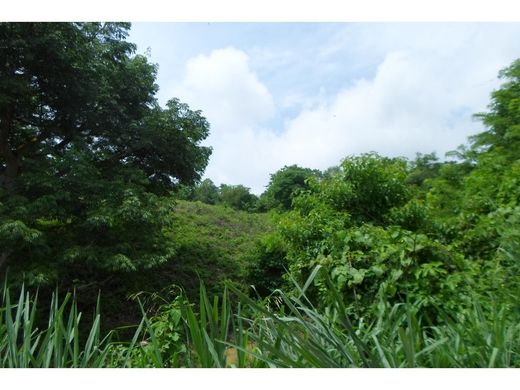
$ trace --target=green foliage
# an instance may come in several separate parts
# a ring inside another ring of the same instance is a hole
[[[340,203],[336,205],[349,213],[352,217],[361,222],[370,222],[381,223],[385,214],[393,207],[403,205],[408,199],[409,191],[405,183],[406,175],[406,161],[399,159],[388,159],[373,153],[345,159],[341,164],[342,174],[335,179],[345,184],[345,190],[338,194]]]
[[[38,230],[30,228],[20,221],[16,220],[6,220],[0,227],[0,247],[5,248],[17,248],[18,251],[22,253],[29,253],[32,248],[43,245],[42,238],[42,233]],[[12,250],[4,250],[2,262],[6,261]]]
[[[413,232],[425,232],[431,230],[432,209],[431,211],[423,200],[413,199],[401,207],[396,207],[391,209],[386,218],[389,225],[396,225]]]
[[[518,160],[517,152],[520,142],[520,59],[517,59],[512,65],[502,70],[499,75],[505,81],[500,88],[492,93],[491,100],[489,107],[490,111],[486,113],[480,113],[475,116],[481,119],[488,128],[488,130],[472,138],[473,144],[472,146],[485,155],[490,153],[496,156],[501,155],[501,161],[507,164]]]
[[[492,97],[489,113],[478,115],[488,127],[487,131],[471,139],[471,145],[450,154],[459,160],[439,163],[435,154],[419,155],[409,164],[405,160],[383,158],[373,153],[345,159],[341,165],[320,178],[309,178],[307,190],[292,200],[293,209],[282,216],[275,235],[287,244],[287,261],[298,282],[303,283],[317,264],[323,267],[337,290],[345,300],[347,309],[358,316],[373,316],[378,310],[377,301],[383,299],[390,302],[414,301],[418,304],[422,315],[428,315],[432,321],[441,321],[440,313],[468,309],[475,294],[487,300],[486,291],[492,291],[506,306],[511,305],[513,294],[505,291],[519,291],[511,280],[516,268],[511,261],[517,254],[517,226],[516,217],[520,195],[518,148],[514,135],[518,120],[517,110],[520,93],[518,73],[520,66],[518,61],[500,74],[508,80]],[[313,301],[326,305],[331,299],[329,286],[318,277],[308,292]]]
[[[281,217],[275,235],[280,242],[286,243],[286,258],[290,269],[298,282],[302,283],[317,264],[325,269],[336,289],[344,298],[349,312],[357,317],[372,316],[379,311],[377,302],[382,299],[391,303],[407,301],[419,302],[421,310],[434,321],[438,321],[439,310],[457,310],[470,304],[470,293],[474,287],[480,267],[479,263],[471,263],[448,241],[438,240],[436,236],[440,223],[436,221],[436,210],[431,207],[432,197],[425,201],[421,193],[411,189],[418,184],[406,184],[408,169],[405,160],[382,158],[374,154],[344,159],[340,171],[322,180],[309,180],[309,190],[293,199],[293,209]],[[329,286],[318,277],[309,292],[314,301],[326,306],[331,299]],[[454,164],[439,166],[439,182]],[[413,198],[414,194],[421,197]]]
[[[110,334],[102,338],[100,324],[101,318],[98,304],[92,321],[88,330],[88,337],[82,339],[80,324],[82,315],[78,310],[77,305],[71,294],[67,294],[60,303],[57,292],[51,298],[47,320],[47,324],[41,328],[38,327],[38,295],[34,296],[21,287],[18,300],[13,303],[9,288],[4,284],[0,306],[0,368],[31,368],[100,367],[105,365],[107,357]]]
[[[284,283],[283,275],[287,272],[288,266],[286,259],[287,251],[286,246],[277,234],[268,234],[257,241],[256,246],[251,253],[251,257],[247,267],[247,274],[246,279],[248,283],[254,287],[256,293],[263,297],[267,296],[277,288],[281,288]]]
[[[520,117],[518,113],[518,104],[520,97],[519,61],[515,61],[511,66],[502,71],[500,75],[506,82],[492,94],[489,112],[475,115],[486,124],[487,130],[471,138],[469,148],[461,147],[458,152],[451,153],[459,157],[460,162],[442,166],[439,172],[439,176],[432,181],[432,187],[427,197],[430,207],[437,210],[439,225],[437,232],[440,239],[452,241],[467,257],[480,261],[492,259],[503,241],[501,236],[507,234],[503,228],[508,210],[512,210],[519,205],[520,192],[518,151],[520,147],[519,140],[514,134],[520,125]]]
[[[485,310],[476,296],[470,308],[454,312],[439,311],[444,322],[435,325],[418,310],[417,302],[391,304],[383,299],[378,302],[379,310],[377,317],[353,319],[343,298],[323,268],[316,267],[302,286],[295,282],[292,295],[277,289],[269,299],[274,305],[252,299],[239,290],[232,288],[238,299],[238,304],[233,307],[225,289],[222,296],[210,300],[202,282],[199,288],[199,304],[197,309],[182,292],[171,300],[166,300],[151,317],[141,301],[142,319],[129,342],[111,341],[112,332],[105,338],[100,337],[101,314],[97,310],[86,341],[81,341],[79,324],[82,315],[68,295],[60,305],[56,297],[52,298],[48,325],[41,330],[36,327],[36,302],[22,289],[17,303],[11,303],[9,291],[4,287],[0,315],[0,361],[2,367],[519,367],[520,339],[519,313],[500,303]],[[322,279],[329,289],[331,298],[322,310],[315,308],[308,294],[308,289],[315,284],[315,278]],[[489,299],[494,302],[493,294]]]
[[[206,179],[199,184],[195,188],[194,195],[192,200],[199,201],[208,204],[216,204],[219,200],[220,196],[219,189],[210,179]]]
[[[92,272],[91,281],[80,281],[71,279],[60,284],[61,289],[77,287],[81,289],[79,304],[83,307],[90,307],[94,304],[99,290],[103,291],[103,306],[106,310],[103,324],[107,330],[136,323],[141,319],[141,312],[136,305],[128,303],[128,297],[142,291],[152,294],[158,294],[168,286],[174,285],[181,286],[185,294],[191,300],[195,302],[199,295],[199,279],[204,280],[209,295],[220,294],[227,280],[238,288],[245,291],[248,285],[248,267],[255,262],[257,241],[272,229],[273,224],[267,214],[255,214],[239,211],[220,205],[213,206],[198,202],[178,201],[174,205],[174,210],[160,215],[170,218],[171,222],[164,231],[165,242],[172,246],[174,253],[167,261],[153,268],[143,268],[136,272]],[[132,337],[128,330],[123,332],[121,337]],[[136,229],[136,234],[141,230]]]
[[[489,112],[477,114],[487,128],[448,156],[456,159],[440,163],[435,154],[418,154],[413,162],[372,153],[348,157],[323,173],[292,165],[275,172],[260,200],[242,185],[216,185],[209,179],[199,182],[212,149],[199,145],[208,135],[209,125],[201,113],[172,98],[163,109],[155,99],[156,66],[135,53],[135,45],[127,42],[129,23],[0,23],[0,127],[0,272],[9,267],[21,295],[14,303],[8,288],[4,287],[0,309],[0,366],[5,367],[477,367],[519,367],[520,344],[519,307],[520,210],[520,59],[500,73],[505,83],[492,94]],[[130,292],[147,290],[155,300],[160,290],[173,283],[183,286],[166,297],[158,308],[140,300],[146,294],[137,294],[140,321],[129,341],[125,339],[128,327],[102,335],[98,290],[102,286],[108,293],[106,323],[137,323],[136,310],[123,302]],[[63,290],[74,286],[88,297],[81,303],[69,294],[61,302],[51,293],[48,318],[41,320],[36,297],[26,291],[24,285],[58,282]],[[80,325],[82,304],[96,308],[92,324]],[[261,301],[246,294],[246,284],[253,285]],[[110,342],[116,334],[124,341]],[[271,214],[252,214],[273,209]]]
[[[250,189],[241,185],[231,185],[223,184],[218,187],[210,179],[206,179],[196,185],[186,186],[181,186],[176,192],[176,198],[182,200],[197,201],[211,205],[220,204],[230,207],[236,210],[252,212],[257,210],[258,197],[250,193]]]
[[[226,289],[224,292],[220,303],[218,296],[215,296],[213,302],[209,300],[204,286],[201,282],[200,288],[199,311],[198,319],[191,305],[185,301],[181,304],[181,312],[185,321],[186,331],[188,342],[188,351],[192,350],[195,353],[188,355],[188,361],[193,365],[206,368],[215,367],[221,368],[226,366],[226,347],[225,342],[227,342],[231,323],[231,311]]]
[[[282,210],[289,210],[291,207],[293,197],[299,193],[308,189],[307,179],[313,176],[318,176],[321,172],[307,168],[302,168],[296,165],[285,166],[275,173],[271,175],[270,181],[265,192],[261,195],[261,208],[265,210],[275,209]]]
[[[520,292],[517,280],[520,239],[518,232],[520,191],[518,149],[514,135],[518,120],[516,113],[520,91],[518,79],[520,63],[516,62],[502,74],[509,81],[493,94],[490,114],[479,114],[488,127],[487,131],[473,138],[470,145],[450,154],[458,160],[439,163],[435,155],[420,155],[412,162],[381,157],[373,153],[345,159],[340,166],[321,176],[310,176],[305,182],[305,189],[291,196],[291,208],[277,217],[276,228],[257,245],[249,276],[265,300],[260,302],[235,289],[235,293],[250,315],[244,321],[246,334],[254,348],[244,345],[236,347],[268,367],[503,367],[518,366],[519,306],[516,298]],[[293,279],[294,285],[288,293],[277,290],[270,294],[268,290],[282,286],[284,280]],[[291,273],[280,279],[279,265],[286,263]]]
[[[436,209],[436,216],[452,224],[452,219],[458,214],[462,205],[462,191],[464,179],[472,169],[472,165],[465,163],[459,163],[451,162],[443,165],[439,170],[439,174],[435,179],[430,190],[427,194],[426,198],[430,206]]]
[[[102,268],[108,271],[121,271],[125,272],[155,267],[167,261],[174,253],[173,243],[165,240],[163,229],[172,223],[171,214],[173,210],[173,206],[169,200],[159,198],[153,194],[145,193],[141,194],[127,189],[119,199],[115,198],[106,199],[98,209],[92,210],[74,231],[74,226],[69,225],[65,235],[74,245],[69,244],[63,256],[69,270],[77,264],[89,268]],[[93,236],[97,237],[95,242],[91,242]]]
[[[425,154],[417,153],[415,160],[410,163],[409,172],[406,178],[406,183],[415,186],[419,191],[424,192],[428,191],[431,187],[431,181],[439,175],[439,171],[443,165],[439,160],[435,153]]]
[[[315,265],[320,265],[329,272],[336,289],[344,296],[350,311],[358,316],[363,316],[377,311],[377,300],[382,299],[392,302],[401,302],[407,300],[420,302],[421,307],[429,308],[440,307],[447,309],[454,309],[468,303],[467,295],[472,283],[472,277],[478,270],[447,247],[430,239],[426,235],[412,232],[396,227],[386,228],[367,225],[336,232],[334,237],[322,240],[315,244],[316,248],[307,248],[307,256],[293,259],[292,269],[298,271],[299,280],[305,277]],[[322,303],[326,303],[330,298],[329,289],[318,277],[317,281],[318,296]]]
[[[172,98],[163,110],[156,101],[156,67],[143,56],[135,55],[135,45],[125,41],[130,25],[125,23],[0,23],[0,49],[4,64],[0,71],[0,231],[0,272],[10,265],[13,274],[25,273],[28,284],[56,279],[97,279],[95,272],[133,271],[158,266],[173,255],[172,243],[165,239],[164,232],[171,223],[171,202],[164,197],[180,183],[190,184],[199,180],[209,158],[210,148],[200,146],[200,142],[208,136],[209,125],[201,113]]]
[[[472,307],[456,312],[439,310],[439,315],[444,319],[442,324],[434,324],[418,310],[417,302],[390,304],[383,299],[378,304],[380,309],[377,316],[371,320],[367,318],[352,321],[348,306],[322,268],[317,267],[313,270],[303,286],[295,283],[294,288],[295,294],[287,294],[279,290],[275,292],[284,310],[272,309],[238,292],[241,299],[255,313],[256,321],[249,320],[248,334],[256,346],[256,351],[250,353],[269,367],[517,367],[520,363],[518,357],[520,328],[517,321],[518,314],[508,310],[506,305],[500,304],[485,312],[478,300],[473,301]],[[330,292],[331,298],[329,303],[322,311],[315,308],[308,293],[308,288],[313,285],[316,276],[324,280]]]
[[[230,358],[231,349],[228,342],[234,333],[235,346],[246,350],[248,343],[248,337],[244,329],[239,304],[237,313],[233,313],[230,300],[225,288],[222,296],[215,296],[210,300],[202,281],[199,286],[199,300],[197,306],[193,305],[181,290],[172,301],[165,301],[158,309],[156,314],[148,317],[140,300],[143,315],[143,319],[137,328],[130,343],[110,343],[107,361],[107,366],[114,367],[191,367],[218,368],[234,366],[246,367],[246,354],[240,350],[232,349],[237,352],[235,360]],[[153,294],[151,301],[157,299],[159,295]]]
[[[246,286],[247,272],[248,265],[253,258],[257,240],[272,228],[268,215],[262,214],[253,214],[242,211],[238,211],[219,205],[212,206],[198,202],[178,201],[172,216],[172,224],[166,235],[175,243],[176,252],[170,261],[157,268],[144,272],[139,276],[132,276],[129,285],[130,291],[144,290],[149,291],[158,291],[168,285],[174,284],[182,286],[190,300],[198,296],[198,278],[203,279],[210,294],[216,294],[222,292],[225,280],[231,280],[242,289]]]
[[[251,211],[255,210],[258,199],[255,195],[250,193],[250,189],[242,185],[230,185],[222,184],[219,190],[220,194],[219,199],[219,203],[230,207],[236,210],[247,211]]]

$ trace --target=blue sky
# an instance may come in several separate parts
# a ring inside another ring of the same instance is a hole
[[[150,60],[158,64],[159,101],[163,104],[170,98],[176,97],[189,104],[192,109],[200,109],[211,124],[211,134],[205,143],[214,149],[205,174],[217,184],[244,184],[258,194],[264,190],[271,173],[289,164],[321,169],[338,164],[345,156],[373,151],[389,156],[402,156],[413,158],[416,152],[436,152],[439,156],[465,142],[469,135],[482,131],[482,125],[472,119],[472,114],[486,109],[491,91],[499,86],[498,71],[520,56],[520,23],[166,23],[134,23],[128,40],[138,44],[138,52],[145,53],[149,47]]]

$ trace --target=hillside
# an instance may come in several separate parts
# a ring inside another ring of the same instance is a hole
[[[199,280],[203,280],[210,294],[220,294],[226,280],[231,281],[240,288],[244,288],[248,261],[259,237],[270,230],[270,219],[268,214],[254,214],[236,210],[220,205],[210,205],[202,203],[178,200],[173,215],[173,225],[167,235],[176,245],[176,254],[165,264],[153,269],[125,275],[116,275],[103,287],[102,301],[103,311],[110,314],[105,317],[103,326],[109,329],[125,324],[134,324],[139,321],[140,313],[136,303],[124,304],[132,294],[140,293],[141,300],[154,295],[169,299],[180,290],[175,286],[181,286],[189,297],[195,300],[198,296]],[[97,285],[90,289],[89,300],[93,300],[97,293]],[[87,295],[85,290],[81,292],[83,298]]]
[[[193,288],[198,292],[198,275],[204,281],[210,290],[216,287],[215,292],[221,292],[222,283],[227,278],[239,284],[243,283],[249,257],[257,239],[263,234],[270,230],[270,222],[268,214],[254,214],[236,210],[220,205],[210,205],[199,202],[179,201],[175,210],[174,219],[176,223],[171,233],[172,238],[178,244],[177,253],[174,259],[160,269],[161,278],[165,278],[164,282],[172,281],[181,285],[188,291]]]

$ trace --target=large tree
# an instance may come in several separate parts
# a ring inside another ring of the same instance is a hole
[[[165,195],[179,183],[191,184],[199,180],[207,164],[211,149],[199,145],[209,132],[209,125],[201,113],[172,98],[164,109],[156,101],[156,67],[143,56],[135,54],[135,45],[126,41],[130,25],[126,23],[0,23],[0,267],[10,266],[44,278],[64,268],[81,271],[136,269],[164,262],[173,251],[172,245],[163,236],[168,223],[169,202]]]
[[[219,202],[225,205],[233,208],[237,210],[248,211],[254,211],[258,199],[255,195],[250,193],[250,189],[242,185],[231,185],[221,184],[219,190]]]
[[[266,209],[290,210],[293,197],[300,191],[308,190],[307,179],[313,176],[319,176],[320,172],[316,170],[312,170],[308,168],[303,168],[296,165],[289,166],[285,166],[275,173],[271,175],[270,181],[265,192],[261,195],[261,205]]]

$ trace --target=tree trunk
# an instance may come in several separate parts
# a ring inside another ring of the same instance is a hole
[[[12,193],[14,190],[14,180],[18,174],[20,167],[20,163],[16,159],[12,161],[7,161],[6,167],[4,171],[0,176],[0,187],[3,187],[8,193]]]
[[[6,189],[8,193],[12,193],[14,190],[14,180],[17,176],[19,172],[21,164],[21,159],[19,155],[11,149],[11,145],[9,143],[9,135],[11,131],[14,109],[15,108],[11,105],[5,114],[5,115],[0,121],[0,154],[3,158],[5,163],[5,168],[0,174],[0,186]]]
[[[4,269],[7,264],[8,259],[9,255],[12,252],[8,251],[5,251],[0,253],[0,272],[3,272]]]

